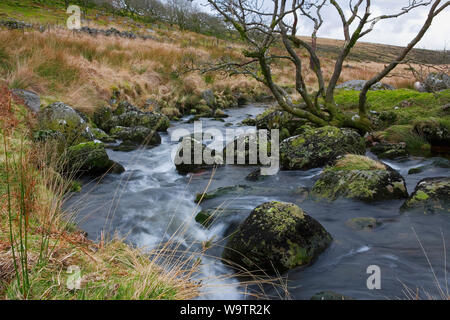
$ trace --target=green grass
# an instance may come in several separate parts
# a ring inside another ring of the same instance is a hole
[[[390,90],[370,91],[368,94],[368,110],[372,110],[381,113],[393,112],[396,116],[395,124],[408,124],[419,118],[440,117],[448,117],[441,111],[441,107],[450,102],[450,90],[445,90],[438,93],[422,93],[408,89],[400,89],[396,90]],[[358,108],[359,91],[350,91],[342,90],[336,92],[335,101],[343,110],[356,112]]]

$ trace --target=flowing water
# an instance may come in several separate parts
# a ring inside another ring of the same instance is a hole
[[[109,175],[96,185],[92,183],[84,187],[82,192],[73,196],[67,203],[68,207],[77,208],[77,220],[81,228],[86,231],[91,239],[98,240],[101,232],[116,232],[126,237],[129,242],[140,247],[153,248],[168,240],[175,241],[190,251],[200,251],[202,242],[213,241],[213,247],[207,251],[208,255],[219,257],[227,237],[248,215],[254,207],[266,201],[277,200],[296,203],[323,225],[334,238],[333,243],[312,265],[292,270],[285,275],[290,298],[297,299],[308,299],[317,292],[331,290],[358,299],[405,299],[403,284],[414,290],[418,288],[439,298],[436,279],[445,292],[448,282],[446,278],[446,254],[450,253],[450,220],[448,215],[401,214],[398,209],[404,201],[388,201],[370,204],[349,200],[340,200],[333,202],[307,200],[303,189],[312,187],[322,169],[303,171],[283,171],[256,182],[246,181],[245,176],[256,168],[249,166],[221,166],[212,175],[210,170],[194,175],[183,176],[176,172],[171,156],[179,142],[171,140],[171,134],[174,130],[182,128],[193,131],[193,123],[174,123],[167,133],[162,134],[162,143],[157,147],[129,152],[108,151],[111,158],[121,163],[127,170],[123,175]],[[204,287],[201,299],[245,299],[238,281],[232,277],[233,272],[216,258],[203,256],[200,270]],[[412,192],[418,181],[426,177],[449,176],[450,170],[431,166],[434,159],[412,158],[402,161],[384,161],[399,171],[406,180],[408,191]],[[251,105],[244,108],[228,110],[229,117],[223,122],[202,118],[203,129],[216,128],[223,131],[232,124],[231,128],[236,128],[243,119],[264,112],[264,107],[257,105]],[[204,191],[209,184],[208,191],[223,186],[246,185],[251,186],[245,193],[224,195],[218,198],[204,201],[199,207],[194,202],[196,193]],[[381,226],[371,231],[356,231],[346,226],[346,221],[355,217],[374,217],[383,222]],[[221,208],[217,212],[218,217],[210,229],[205,229],[194,221],[195,213],[207,208]],[[365,282],[370,275],[366,272],[369,265],[378,265],[381,270],[381,290],[369,290]],[[266,297],[279,298],[279,287],[266,286],[265,291]],[[430,165],[428,169],[418,174],[408,175],[408,169],[422,165]],[[216,141],[213,146],[220,148],[222,141]]]

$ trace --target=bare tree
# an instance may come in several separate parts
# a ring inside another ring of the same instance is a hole
[[[434,18],[449,5],[450,1],[441,4],[442,0],[411,0],[398,12],[376,16],[371,13],[371,0],[338,1],[334,0],[274,0],[270,2],[266,0],[208,0],[210,6],[230,23],[247,45],[244,54],[246,61],[221,63],[213,69],[223,69],[235,74],[246,74],[265,84],[270,90],[278,103],[284,110],[321,126],[330,124],[340,127],[352,127],[364,132],[370,129],[371,124],[367,117],[366,102],[367,89],[382,79],[400,63],[428,30]],[[357,42],[372,31],[377,23],[383,20],[394,19],[407,14],[413,10],[422,6],[429,7],[428,17],[416,36],[395,60],[376,76],[367,82],[360,96],[359,115],[351,116],[343,113],[335,103],[334,92],[342,70],[344,62]],[[320,59],[316,51],[317,35],[324,22],[323,11],[324,6],[330,6],[338,15],[342,23],[342,30],[345,41],[337,57],[330,80],[325,82]],[[295,89],[302,98],[303,103],[295,103],[292,98],[274,79],[271,68],[279,60],[289,61],[295,69]],[[303,73],[304,68],[297,49],[305,49],[309,55],[311,67],[319,84],[317,92],[308,92]],[[313,26],[310,43],[297,36],[300,19],[310,21]],[[282,43],[284,54],[275,54],[273,48]],[[342,2],[346,2],[349,7],[343,7]],[[324,103],[322,107],[319,98],[323,99]]]

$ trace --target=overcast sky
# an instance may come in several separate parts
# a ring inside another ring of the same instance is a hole
[[[380,21],[372,32],[363,38],[362,41],[404,46],[408,44],[414,37],[423,24],[427,16],[428,7],[421,7],[401,17],[394,19]],[[445,48],[450,49],[450,9],[448,8],[436,17],[431,27],[423,38],[416,46],[416,48],[422,48],[440,50]],[[329,5],[323,11],[324,23],[319,33],[319,37],[324,37],[338,39],[343,39],[340,19],[334,8]],[[406,4],[408,4],[409,0],[372,0],[372,15],[375,16],[388,13],[397,12]],[[309,25],[303,25],[299,32],[300,35],[309,35],[311,28]],[[348,0],[341,0],[342,7],[348,8]],[[206,3],[206,0],[196,0],[202,3]],[[209,13],[212,10],[208,9]],[[447,0],[441,2],[443,3]]]

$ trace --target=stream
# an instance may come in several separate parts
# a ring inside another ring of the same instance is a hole
[[[203,284],[200,299],[243,299],[252,297],[245,294],[246,288],[241,286],[231,270],[218,259],[228,236],[246,218],[253,208],[267,201],[276,200],[295,203],[321,223],[334,239],[329,248],[310,266],[297,268],[284,275],[290,299],[308,299],[317,292],[329,290],[357,299],[405,299],[404,284],[414,291],[418,288],[438,298],[437,280],[445,292],[449,282],[445,276],[450,270],[445,261],[446,255],[450,254],[450,218],[445,215],[423,215],[398,212],[403,200],[388,201],[368,204],[351,200],[340,200],[331,202],[307,200],[301,190],[312,187],[322,169],[303,171],[281,171],[260,181],[251,182],[244,179],[256,166],[221,166],[211,175],[211,170],[188,176],[178,174],[170,157],[179,142],[170,140],[172,131],[181,128],[193,131],[194,123],[173,122],[167,133],[162,133],[162,143],[157,147],[126,152],[108,151],[110,158],[122,164],[127,171],[121,175],[107,175],[100,183],[92,182],[84,186],[81,192],[73,195],[66,203],[66,208],[76,209],[76,221],[92,240],[98,240],[102,231],[109,233],[117,232],[130,243],[139,247],[151,249],[169,240],[176,242],[184,250],[199,252],[203,242],[212,241],[212,247],[202,259],[199,278]],[[450,169],[431,166],[419,174],[409,175],[408,169],[433,163],[433,158],[411,157],[401,161],[383,161],[398,171],[405,179],[409,194],[413,191],[418,181],[426,177],[450,176]],[[264,111],[263,105],[250,105],[243,108],[227,110],[228,117],[225,122],[202,118],[203,129],[214,128],[224,131],[228,128],[251,128],[238,126],[241,121],[249,116],[255,116]],[[199,206],[194,202],[196,194],[204,191],[209,184],[208,191],[224,186],[247,185],[253,187],[244,194],[226,194],[214,199],[206,200]],[[346,226],[346,221],[355,217],[374,217],[383,222],[381,226],[371,231],[356,231]],[[208,229],[195,222],[195,216],[201,209],[220,208],[216,222]],[[378,265],[381,271],[381,289],[369,290],[365,282],[370,275],[365,270],[371,265]],[[286,298],[278,286],[264,285],[264,293],[266,298]],[[220,140],[213,147],[223,147]]]

